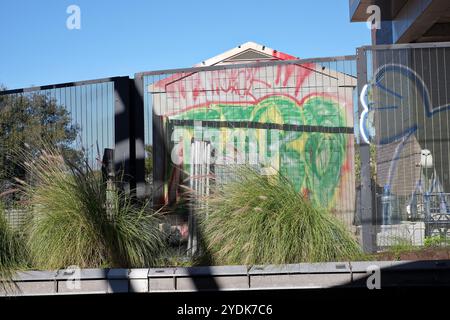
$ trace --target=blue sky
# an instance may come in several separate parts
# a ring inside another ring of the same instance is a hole
[[[181,67],[187,67],[248,41],[254,41],[284,52],[304,58],[354,54],[356,47],[370,43],[370,32],[364,23],[349,23],[348,0],[291,0],[279,1],[253,0],[203,1],[191,0],[173,1],[131,0],[125,1],[91,0],[49,1],[3,0],[0,5],[0,82],[10,88],[14,88],[123,75],[132,75],[136,72]],[[66,29],[67,7],[73,3],[81,8],[81,30],[70,30]]]

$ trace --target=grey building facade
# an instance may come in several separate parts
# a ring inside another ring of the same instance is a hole
[[[450,41],[450,1],[446,0],[349,0],[350,12],[350,17],[352,22],[365,22],[371,14],[367,12],[367,8],[371,5],[378,5],[381,10],[381,28],[372,32],[372,44],[376,45],[381,44],[386,44],[432,42],[439,42]]]

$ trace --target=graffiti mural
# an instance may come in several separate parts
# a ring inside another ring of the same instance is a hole
[[[185,171],[189,171],[189,148],[192,138],[211,141],[218,155],[215,160],[215,164],[247,164],[254,165],[259,164],[264,167],[270,167],[290,178],[295,187],[299,192],[308,193],[313,190],[321,190],[320,194],[312,193],[313,200],[326,206],[332,200],[340,179],[340,173],[345,161],[345,156],[348,136],[344,133],[309,132],[272,129],[240,128],[204,128],[200,131],[192,127],[178,126],[174,132],[172,139],[183,143]],[[219,104],[208,107],[197,108],[170,118],[174,120],[186,119],[200,121],[226,121],[230,122],[241,121],[255,123],[285,124],[300,126],[323,126],[339,128],[345,125],[344,118],[338,104],[331,99],[318,96],[307,98],[302,105],[286,96],[270,96],[254,105],[227,105]]]
[[[360,100],[363,110],[360,119],[360,130],[362,139],[367,143],[374,145],[376,150],[376,180],[379,196],[384,199],[393,198],[393,203],[378,205],[378,215],[382,217],[382,224],[390,224],[421,218],[426,211],[429,216],[431,211],[448,214],[450,206],[447,195],[450,189],[450,171],[448,156],[450,151],[449,134],[450,88],[447,81],[446,65],[439,65],[440,58],[449,54],[449,50],[437,49],[425,51],[415,50],[391,51],[389,57],[384,50],[374,53],[374,71],[361,93]],[[436,208],[424,210],[431,205],[427,202],[429,197],[436,197]],[[425,199],[426,204],[417,204],[418,199]]]
[[[366,142],[374,144],[380,147],[389,147],[395,150],[387,160],[389,165],[384,183],[392,186],[398,178],[398,164],[405,152],[412,152],[407,147],[411,145],[419,149],[414,152],[416,156],[416,162],[419,163],[420,149],[431,150],[436,166],[436,170],[439,171],[440,180],[447,185],[448,175],[446,166],[441,166],[441,161],[446,161],[448,157],[442,158],[442,153],[447,153],[448,119],[447,113],[450,109],[450,105],[446,103],[434,107],[428,86],[419,74],[409,67],[401,64],[386,64],[377,69],[371,82],[363,88],[360,99],[364,109],[360,119],[361,135]],[[442,95],[447,94],[443,91]]]
[[[213,163],[217,165],[246,164],[281,172],[290,179],[297,191],[306,195],[316,203],[339,212],[354,212],[353,91],[356,85],[355,77],[312,63],[298,65],[292,64],[218,70],[173,74],[148,86],[153,98],[153,112],[164,121],[171,149],[171,163],[189,173],[191,140],[210,141],[214,152]],[[177,183],[176,172],[172,169],[167,178],[167,184]]]

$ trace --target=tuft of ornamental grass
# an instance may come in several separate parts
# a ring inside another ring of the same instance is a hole
[[[65,161],[58,149],[47,146],[39,156],[25,154],[25,169],[30,178],[28,182],[21,181],[23,193],[32,208],[26,230],[28,236],[27,243],[33,264],[36,268],[45,269],[65,268],[74,264],[82,268],[107,267],[143,267],[150,266],[157,262],[160,254],[165,248],[163,236],[159,229],[159,214],[154,212],[146,205],[136,205],[130,195],[115,188],[111,190],[103,180],[100,172],[95,172],[86,164],[82,168]]]
[[[221,186],[216,186],[211,195],[199,200],[199,207],[201,231],[206,245],[206,250],[213,258],[215,264],[283,264],[305,262],[341,261],[355,259],[361,256],[360,246],[343,224],[326,210],[315,206],[296,191],[291,182],[285,177],[278,173],[271,176],[264,176],[254,169],[247,167],[235,168],[233,180]]]
[[[0,289],[8,289],[12,277],[14,273],[22,269],[26,266],[26,251],[24,243],[18,234],[10,226],[7,221],[2,203],[0,201]]]

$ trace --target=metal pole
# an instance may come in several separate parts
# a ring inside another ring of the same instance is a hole
[[[376,248],[374,238],[375,233],[373,223],[372,190],[370,166],[370,145],[361,139],[360,140],[359,148],[360,150],[361,172],[361,205],[359,206],[362,229],[362,243],[363,251],[370,253],[375,252]],[[358,97],[360,96],[364,85],[367,84],[367,66],[366,51],[360,47],[357,51],[357,71]],[[363,107],[359,101],[359,115],[361,116],[363,109]]]

